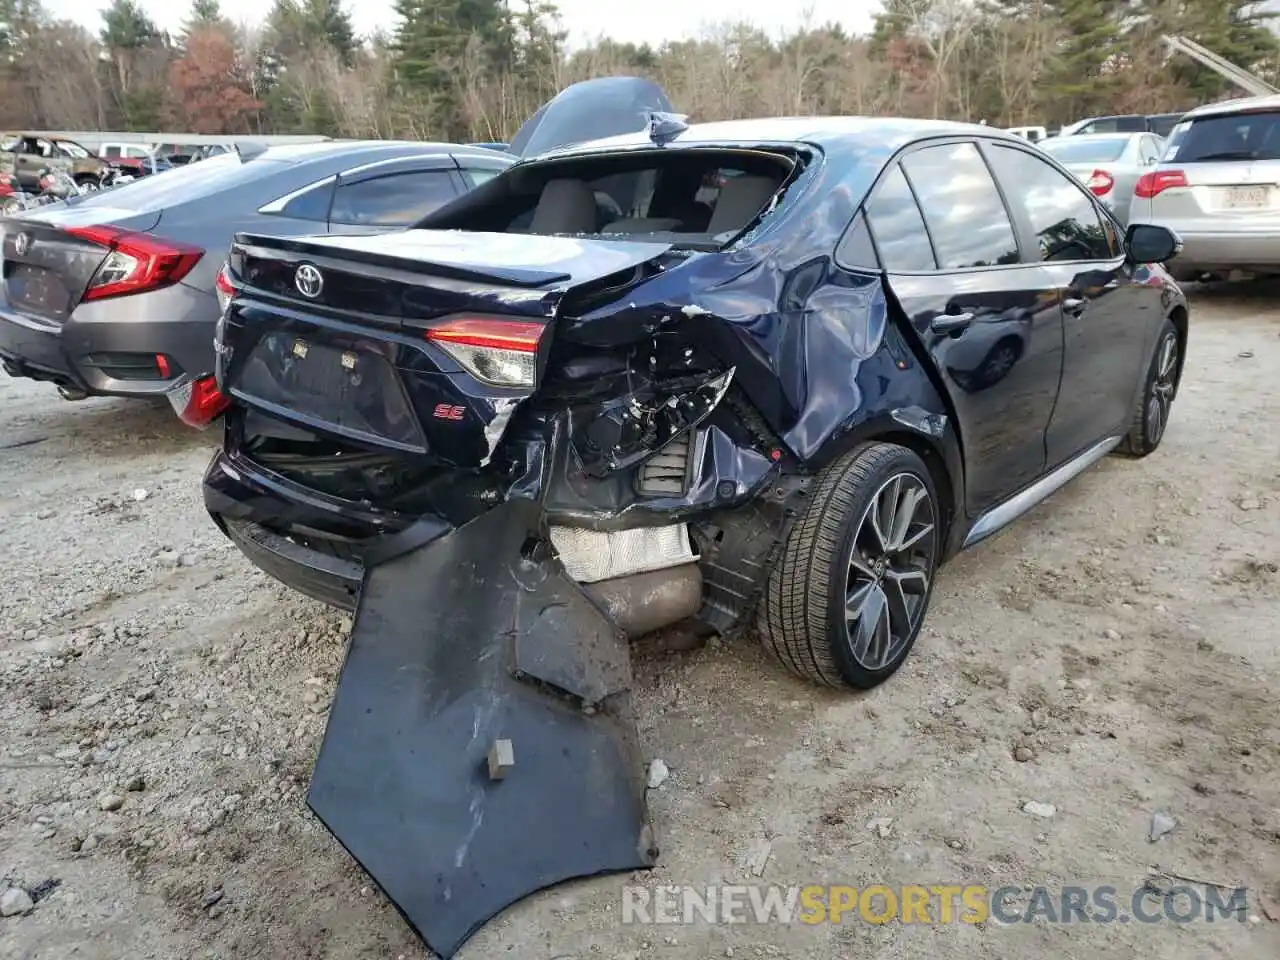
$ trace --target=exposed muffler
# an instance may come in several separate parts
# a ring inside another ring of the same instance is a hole
[[[702,605],[703,580],[699,566],[693,563],[673,568],[636,574],[584,585],[584,592],[598,603],[607,616],[632,639],[694,616]]]
[[[550,537],[567,572],[625,634],[634,638],[695,615],[701,607],[703,582],[685,523],[607,532],[573,527],[550,527]]]

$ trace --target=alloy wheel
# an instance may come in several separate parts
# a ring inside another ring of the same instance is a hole
[[[1177,368],[1178,345],[1176,335],[1169,332],[1162,340],[1158,349],[1155,373],[1147,403],[1147,426],[1148,442],[1153,445],[1159,442],[1167,425],[1173,400]]]
[[[984,379],[993,384],[1000,381],[1008,374],[1015,362],[1015,357],[1013,349],[1007,345],[1002,345],[988,360],[984,372]]]
[[[936,510],[927,486],[915,474],[903,472],[890,477],[876,490],[854,532],[845,591],[845,626],[850,649],[856,662],[866,670],[880,670],[893,663],[914,635],[924,612],[935,565]]]

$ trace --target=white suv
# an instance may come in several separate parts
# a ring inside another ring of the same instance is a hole
[[[1170,228],[1183,240],[1182,252],[1167,265],[1177,278],[1184,280],[1226,275],[1233,269],[1262,274],[1280,274],[1280,95],[1240,99],[1202,106],[1186,114],[1173,131],[1159,163],[1137,181],[1130,210],[1130,223],[1154,223]]]

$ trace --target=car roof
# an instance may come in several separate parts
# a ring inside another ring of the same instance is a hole
[[[1182,116],[1183,121],[1198,119],[1213,116],[1227,116],[1250,112],[1259,112],[1275,110],[1280,111],[1280,95],[1258,96],[1239,98],[1203,105],[1189,111]]]
[[[788,117],[734,120],[691,125],[660,149],[718,145],[778,143],[805,143],[827,150],[838,150],[843,147],[872,147],[892,151],[918,140],[933,137],[975,135],[1022,144],[1027,141],[999,128],[951,121],[872,117]],[[621,149],[656,148],[645,130],[571,145],[540,155],[538,159]]]
[[[366,157],[371,160],[379,156],[388,154],[425,156],[443,154],[482,156],[491,160],[495,154],[502,156],[501,151],[464,145],[434,142],[383,140],[342,140],[271,146],[245,162],[261,159],[279,163],[294,164],[341,155],[357,160]]]
[[[1047,138],[1045,143],[1053,143],[1062,144],[1080,142],[1126,140],[1144,136],[1155,136],[1159,139],[1159,135],[1149,131],[1119,131],[1115,132],[1080,134],[1062,138]]]

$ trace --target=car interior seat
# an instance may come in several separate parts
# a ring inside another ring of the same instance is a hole
[[[570,179],[557,179],[547,182],[543,188],[528,228],[529,232],[542,234],[579,233],[594,233],[597,229],[599,215],[596,197],[591,187],[585,181]]]
[[[707,230],[712,236],[727,232],[736,232],[744,229],[751,220],[755,218],[777,190],[780,181],[764,176],[744,175],[730,178],[720,190]]]

